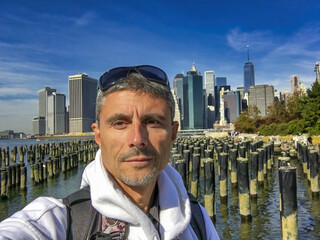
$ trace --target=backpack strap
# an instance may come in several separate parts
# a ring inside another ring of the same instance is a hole
[[[92,206],[90,194],[90,190],[89,186],[76,191],[65,198],[64,197],[63,202],[66,206],[67,210],[67,228],[66,237],[68,240],[77,239],[89,239],[90,235],[95,232],[100,230],[101,216]]]
[[[192,194],[188,192],[188,196],[189,196],[192,214],[190,223],[193,229],[199,240],[206,240],[206,230],[204,218],[202,212],[202,211],[197,200]]]
[[[93,208],[91,200],[90,190],[89,185],[71,194],[62,200],[66,206],[67,210],[67,224],[66,239],[71,240],[75,239],[76,240],[80,239],[93,240],[112,240],[116,239],[119,240],[127,238],[128,228],[128,223],[119,220],[113,219],[107,217],[103,217],[100,213]]]

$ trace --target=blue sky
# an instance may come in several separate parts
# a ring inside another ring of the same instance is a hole
[[[38,115],[38,90],[48,86],[54,88],[68,97],[68,76],[86,72],[89,76],[97,78],[104,72],[113,67],[124,65],[153,64],[164,69],[171,81],[175,74],[190,71],[193,62],[201,73],[214,69],[216,76],[225,76],[232,89],[243,85],[243,67],[247,59],[246,45],[250,44],[250,59],[255,66],[256,84],[270,84],[280,91],[290,88],[290,76],[297,73],[308,89],[315,80],[314,65],[320,58],[320,2],[316,0],[276,0],[264,1],[260,0],[190,1],[186,0],[168,1],[99,0],[86,1],[80,0],[58,1],[14,0],[8,1],[0,0],[0,131],[8,129],[32,133],[32,118]]]

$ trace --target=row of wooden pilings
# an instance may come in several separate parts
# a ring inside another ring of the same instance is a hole
[[[7,199],[8,191],[13,188],[20,188],[20,190],[27,190],[27,172],[30,171],[30,179],[31,184],[36,185],[43,183],[49,178],[53,178],[59,176],[60,172],[65,173],[73,169],[78,167],[79,163],[86,164],[94,160],[98,147],[93,140],[88,140],[86,141],[79,141],[41,144],[31,145],[29,147],[25,146],[15,147],[9,152],[9,148],[0,149],[1,154],[0,159],[0,181],[1,179],[0,189],[1,199]],[[17,160],[17,153],[19,153],[19,163]]]
[[[297,196],[296,169],[290,166],[289,161],[290,159],[285,152],[284,157],[280,157],[278,162],[275,155],[273,142],[265,142],[261,141],[255,142],[246,141],[239,143],[234,143],[232,138],[219,139],[205,138],[178,138],[174,144],[171,152],[170,163],[175,167],[182,177],[186,187],[193,195],[199,199],[203,196],[204,200],[204,205],[210,217],[215,221],[216,209],[215,196],[216,192],[215,187],[215,169],[216,167],[219,179],[219,192],[221,204],[227,204],[228,200],[228,179],[232,188],[237,190],[239,195],[239,211],[242,222],[247,222],[252,220],[251,209],[251,201],[257,201],[258,196],[257,192],[258,188],[262,189],[268,174],[270,175],[275,166],[279,172],[280,210],[282,239],[298,239],[297,204]],[[310,175],[317,179],[311,181],[318,182],[318,172],[310,170]],[[201,169],[203,169],[203,188],[199,185]],[[314,156],[315,162],[318,162],[318,155],[311,151],[310,156]],[[319,195],[319,189],[311,188],[315,190]],[[310,166],[312,166],[312,160],[310,160]]]
[[[302,166],[303,172],[305,175],[307,179],[311,189],[312,197],[315,198],[319,198],[319,159],[320,147],[319,145],[317,150],[315,145],[309,145],[298,142],[297,145],[297,156]]]

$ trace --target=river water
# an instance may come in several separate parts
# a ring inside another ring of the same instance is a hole
[[[62,198],[66,196],[76,190],[79,189],[83,170],[85,166],[83,164],[79,164],[78,168],[72,170],[65,173],[61,173],[56,177],[52,178],[48,178],[47,181],[42,183],[38,185],[34,185],[30,180],[30,165],[26,161],[26,154],[25,157],[25,162],[28,169],[27,172],[27,191],[22,191],[18,188],[11,188],[8,192],[8,200],[0,200],[0,221],[11,215],[17,211],[21,209],[28,203],[40,196],[50,196],[58,198]],[[37,144],[48,143],[55,142],[53,143],[63,142],[67,140],[41,141],[37,141],[34,139],[16,139],[14,140],[0,140],[0,148],[2,149],[8,146],[10,151],[14,146],[27,146]]]
[[[239,205],[238,192],[230,187],[230,181],[228,188],[228,204],[220,204],[219,195],[219,181],[216,168],[215,184],[216,188],[216,218],[215,225],[218,233],[221,239],[281,239],[281,223],[279,207],[279,196],[278,173],[275,165],[272,171],[268,173],[264,186],[259,188],[257,202],[251,202],[252,222],[248,223],[241,223],[241,219],[239,213]],[[78,189],[80,185],[81,177],[84,168],[84,164],[79,164],[78,168],[64,174],[61,172],[58,177],[50,179],[43,183],[35,187],[30,181],[30,172],[28,169],[27,184],[28,187],[26,191],[20,191],[18,188],[9,190],[7,200],[0,200],[0,220],[2,220],[19,210],[38,196],[52,196],[57,198],[61,198]],[[320,199],[312,199],[309,185],[302,171],[302,167],[296,160],[292,160],[290,164],[297,168],[297,188],[298,210],[299,239],[320,239]],[[3,148],[9,146],[10,150],[15,146],[47,143],[48,141],[44,142],[40,142],[33,140],[0,140],[0,147]],[[53,142],[58,142],[63,140],[56,140]]]

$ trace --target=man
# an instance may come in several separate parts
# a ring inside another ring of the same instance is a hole
[[[64,201],[51,198],[38,198],[21,211],[4,221],[0,225],[0,236],[17,239],[20,235],[22,239],[61,239],[78,237],[92,239],[98,237],[108,239],[114,233],[119,233],[118,237],[124,239],[197,239],[197,233],[200,231],[190,224],[195,214],[194,206],[190,201],[180,176],[168,163],[171,147],[178,131],[178,123],[173,121],[174,113],[174,102],[170,89],[168,79],[164,71],[154,66],[144,65],[133,67],[121,67],[112,69],[103,74],[99,80],[99,90],[97,98],[97,122],[92,125],[96,142],[100,148],[96,155],[95,161],[88,165],[84,172],[81,187],[90,192],[90,206],[95,214],[92,218],[86,212],[86,208],[72,208],[73,203],[79,203],[78,196],[74,202],[74,197]],[[200,213],[203,217],[205,225],[200,229],[202,235],[209,239],[219,239],[212,223],[205,210],[201,207]],[[89,219],[89,224],[83,224],[84,219]],[[88,231],[86,225],[92,225]],[[84,237],[84,231],[90,232]],[[80,195],[85,191],[80,189]],[[78,219],[81,227],[77,226]]]

